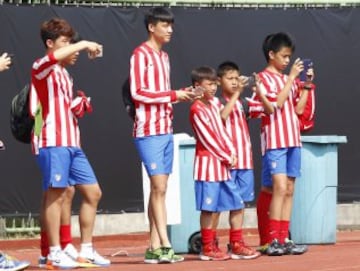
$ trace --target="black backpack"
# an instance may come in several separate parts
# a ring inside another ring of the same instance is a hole
[[[19,141],[23,143],[29,144],[31,141],[31,135],[34,125],[34,119],[30,116],[29,105],[29,98],[30,86],[28,83],[12,100],[11,104],[10,115],[10,125],[11,131],[14,137]]]
[[[135,118],[135,105],[133,100],[132,99],[131,95],[130,86],[129,77],[127,77],[122,86],[122,97],[125,108],[128,114],[133,121]]]

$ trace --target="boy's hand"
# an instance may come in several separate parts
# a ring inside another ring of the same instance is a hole
[[[197,99],[197,95],[191,91],[192,88],[190,87],[188,87],[182,90],[178,90],[176,91],[176,95],[177,101],[181,101],[179,102],[186,101],[193,101],[196,97]]]
[[[237,157],[234,155],[233,154],[231,161],[230,168],[233,168],[237,163]]]
[[[102,57],[103,50],[103,46],[102,45],[95,42],[88,41],[84,41],[87,42],[86,47],[86,49],[88,53],[88,57],[91,59],[93,59],[97,57]]]
[[[244,88],[246,86],[249,84],[248,79],[249,81],[249,77],[245,76],[239,76],[238,81],[238,91],[240,91],[241,92]]]
[[[313,81],[315,76],[314,74],[314,70],[315,69],[311,68],[309,69],[308,70],[306,76],[307,77],[306,79],[307,81],[305,82],[311,82]]]
[[[6,70],[10,68],[11,63],[11,59],[9,55],[7,54],[9,53],[3,53],[0,57],[0,72]]]
[[[291,79],[295,80],[295,78],[299,76],[300,72],[303,71],[304,68],[303,63],[300,58],[297,58],[292,66],[290,71],[289,76]]]

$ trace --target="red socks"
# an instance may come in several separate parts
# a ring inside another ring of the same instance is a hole
[[[201,229],[201,236],[202,244],[204,245],[208,244],[212,244],[214,239],[213,234],[213,230],[211,229]]]
[[[67,244],[72,243],[71,226],[72,225],[61,225],[60,228],[60,238],[61,248],[63,249],[65,248]],[[49,252],[49,244],[48,240],[47,233],[46,231],[41,231],[40,236],[40,242],[41,256],[46,257],[48,256]]]
[[[289,221],[281,220],[280,223],[280,229],[279,240],[280,244],[284,244],[285,243],[285,239],[288,238],[289,226]]]
[[[229,234],[230,244],[234,242],[241,242],[243,241],[242,230],[243,229],[230,229]]]
[[[49,245],[48,241],[47,232],[45,231],[41,231],[40,236],[40,242],[41,256],[43,257],[47,257],[49,253]]]
[[[72,225],[61,225],[60,228],[60,240],[61,248],[63,249],[65,248],[67,244],[72,243],[71,226]]]
[[[269,236],[270,229],[269,228],[269,213],[270,205],[272,197],[272,194],[265,191],[260,191],[257,202],[257,211],[258,229],[260,240],[260,246],[262,246],[272,241]]]
[[[277,239],[279,242],[281,226],[281,222],[280,220],[276,220],[270,219],[269,222],[269,238],[271,241],[275,239]]]

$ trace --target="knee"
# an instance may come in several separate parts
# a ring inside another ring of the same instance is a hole
[[[288,186],[286,192],[286,197],[293,197],[294,193],[294,186]]]
[[[99,186],[98,185],[95,189],[93,188],[83,191],[83,200],[89,204],[93,205],[97,205],[100,200],[102,196],[102,192]]]
[[[274,188],[273,193],[278,196],[281,197],[286,197],[288,194],[288,190],[286,186],[277,186],[275,187]]]

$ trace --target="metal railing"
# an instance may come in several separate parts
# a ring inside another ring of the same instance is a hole
[[[0,238],[4,239],[9,237],[18,236],[34,236],[40,233],[40,223],[38,218],[37,217],[33,217],[30,212],[30,214],[26,217],[22,216],[1,216],[0,219]]]
[[[358,0],[341,1],[331,0],[289,0],[285,1],[273,0],[265,0],[261,1],[257,0],[220,0],[214,1],[198,0],[200,1],[192,0],[114,0],[0,0],[0,4],[31,5],[43,4],[52,5],[77,6],[110,6],[133,7],[160,6],[177,7],[184,7],[227,8],[243,8],[241,9],[249,8],[253,9],[266,8],[319,8],[342,7],[356,7],[360,6],[360,1]]]

